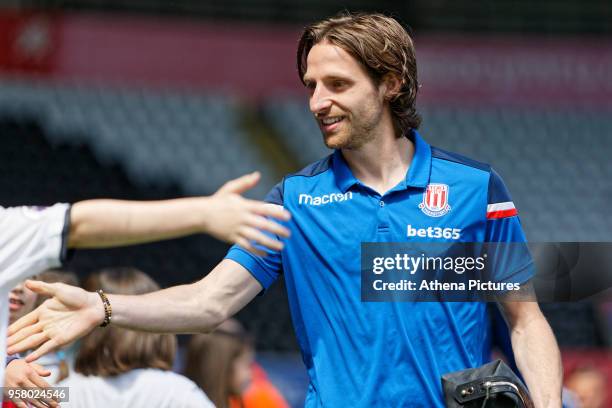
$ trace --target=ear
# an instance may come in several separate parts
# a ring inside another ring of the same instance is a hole
[[[399,77],[395,74],[391,73],[388,73],[383,76],[381,83],[381,91],[385,100],[389,101],[393,99],[400,91],[402,84],[402,82]]]

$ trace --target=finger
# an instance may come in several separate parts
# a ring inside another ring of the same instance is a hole
[[[57,407],[59,406],[57,401],[53,399],[47,398],[41,398],[37,400],[37,399],[30,398],[26,400],[30,405],[31,406],[35,406],[39,408]],[[31,387],[35,388],[37,386],[33,385]],[[46,387],[50,387],[48,384]]]
[[[250,189],[256,185],[260,178],[260,172],[254,172],[229,181],[224,184],[218,191],[218,193],[224,193],[222,194],[231,193],[241,194]]]
[[[43,398],[39,400],[31,398],[29,398],[25,400],[28,404],[29,407],[46,408],[50,407],[48,406],[57,406],[57,402],[53,405],[52,404],[53,401],[49,399]]]
[[[291,219],[291,214],[281,206],[276,204],[258,202],[256,201],[250,201],[254,204],[253,211],[259,215],[268,217],[272,217],[280,220],[287,221]]]
[[[39,408],[50,408],[48,407],[52,405],[51,404],[46,402],[47,399],[36,400],[34,399],[29,399],[28,401],[31,407],[33,406]],[[42,402],[44,401],[45,403]]]
[[[19,388],[23,389],[24,390],[32,389],[36,388],[35,384],[28,380],[29,379],[24,379],[22,383]],[[31,406],[41,407],[43,405],[34,399],[28,398],[21,399]]]
[[[25,361],[28,363],[35,361],[42,356],[52,351],[57,350],[60,346],[55,339],[49,339],[48,341],[27,356],[26,355]]]
[[[28,403],[28,407],[47,408],[51,405],[51,401],[53,400],[47,400],[49,399],[42,398],[39,400],[31,398],[24,400]]]
[[[40,332],[30,336],[26,338],[20,342],[12,346],[10,349],[11,352],[18,353],[33,349],[38,346],[42,344],[49,339],[46,333]]]
[[[249,218],[249,224],[253,227],[259,230],[264,230],[279,236],[286,238],[290,236],[290,232],[288,229],[277,223],[261,216],[254,216],[251,218]]]
[[[243,236],[250,241],[254,241],[273,250],[278,251],[283,250],[284,244],[278,240],[274,239],[260,231],[254,228],[246,227],[243,231]]]
[[[38,375],[41,376],[46,377],[50,375],[51,373],[50,371],[39,365],[34,363],[33,363],[31,364],[30,364],[35,370]]]
[[[19,399],[12,399],[13,403],[19,408],[28,408],[26,403],[23,400]]]
[[[58,402],[56,398],[52,399],[53,398],[41,398],[37,400],[32,400],[39,404],[35,406],[45,408],[50,407],[57,407],[59,406]],[[49,388],[52,386],[48,385],[47,386],[43,388]]]
[[[56,293],[56,289],[55,284],[50,284],[42,281],[26,280],[26,287],[40,295],[44,295],[49,297],[53,297]]]
[[[9,326],[8,330],[7,335],[10,336],[25,327],[35,324],[38,320],[38,313],[36,309],[21,318]],[[8,345],[12,344],[9,341]]]
[[[23,351],[23,350],[13,352],[13,347],[23,340],[38,333],[42,331],[42,326],[39,322],[23,328],[9,337],[7,340],[7,347],[8,345],[7,353],[12,354]]]
[[[42,388],[50,387],[50,385],[41,377],[36,373],[38,372],[30,373],[28,377],[30,381],[35,385],[32,386]],[[38,369],[44,370],[42,367],[38,366]],[[30,364],[34,366],[38,364]],[[36,371],[36,367],[34,367]]]
[[[256,248],[252,245],[250,244],[248,240],[242,237],[238,237],[240,238],[237,238],[236,243],[244,249],[254,254],[263,257],[267,254],[265,252]]]
[[[40,377],[36,375],[33,375],[29,377],[31,382],[32,382],[34,387],[43,388],[50,388],[51,386],[44,380]],[[57,398],[42,398],[38,400],[42,402],[47,405],[40,405],[44,407],[47,406],[57,406]],[[36,364],[32,364],[32,366],[37,366]],[[43,368],[39,366],[39,368],[41,368],[42,369]]]

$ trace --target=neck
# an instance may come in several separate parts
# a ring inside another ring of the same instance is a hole
[[[363,183],[382,195],[404,179],[412,161],[414,153],[414,145],[407,137],[396,137],[392,125],[390,131],[382,132],[370,142],[358,149],[343,149],[342,153],[355,177]]]

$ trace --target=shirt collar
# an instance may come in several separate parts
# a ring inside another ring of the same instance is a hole
[[[431,173],[432,155],[430,146],[419,134],[416,130],[411,130],[409,137],[413,142],[415,146],[415,152],[405,181],[406,181],[407,186],[421,188],[425,188],[429,182]]]
[[[431,170],[431,148],[429,144],[425,142],[416,130],[411,130],[407,136],[413,143],[415,148],[415,152],[410,166],[405,179],[402,182],[397,188],[405,189],[409,187],[425,188],[429,182]],[[332,166],[337,185],[343,193],[347,192],[353,185],[360,184],[359,180],[355,178],[340,150],[338,149],[333,152]]]

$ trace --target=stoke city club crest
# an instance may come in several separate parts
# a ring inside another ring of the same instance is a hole
[[[422,201],[419,206],[423,213],[431,217],[440,217],[448,213],[452,209],[448,203],[449,199],[449,186],[445,184],[433,183],[428,185],[425,192],[424,192]]]

